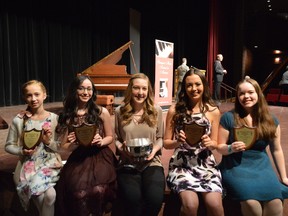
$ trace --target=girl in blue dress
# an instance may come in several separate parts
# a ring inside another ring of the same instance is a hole
[[[227,196],[231,199],[239,201],[241,205],[242,216],[258,216],[267,215],[282,216],[283,212],[283,199],[288,198],[288,179],[286,174],[284,157],[280,142],[280,125],[277,119],[269,111],[267,103],[258,83],[249,77],[245,77],[236,87],[236,91],[237,95],[234,110],[224,113],[220,121],[218,140],[218,150],[223,156],[220,166],[223,180],[223,187],[227,189]],[[251,134],[251,138],[255,133],[255,141],[249,146],[242,141],[236,141],[234,134],[234,128],[243,126],[255,128],[255,132]],[[266,150],[267,145],[269,145],[273,160],[279,175],[279,179],[273,168]]]

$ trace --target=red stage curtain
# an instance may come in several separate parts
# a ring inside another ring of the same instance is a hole
[[[206,75],[212,92],[213,89],[213,64],[216,56],[218,52],[218,41],[219,21],[219,5],[216,0],[210,0],[210,15],[208,37],[208,41],[207,60],[207,68]]]

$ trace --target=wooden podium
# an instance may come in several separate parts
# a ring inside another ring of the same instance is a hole
[[[103,106],[108,109],[108,110],[111,116],[112,115],[114,114],[114,107],[113,109],[114,101],[114,95],[97,95],[96,104],[99,105]]]

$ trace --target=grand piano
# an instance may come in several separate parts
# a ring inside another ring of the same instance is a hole
[[[126,65],[119,65],[115,64],[118,63],[122,57],[122,54],[129,48],[132,59],[134,64],[135,70],[137,73],[137,69],[136,69],[132,51],[130,45],[134,43],[131,41],[125,44],[110,54],[94,64],[79,74],[88,75],[93,81],[95,85],[97,91],[106,92],[112,92],[123,91],[127,89],[128,83],[131,75],[127,73]]]

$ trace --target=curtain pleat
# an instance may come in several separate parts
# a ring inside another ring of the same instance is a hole
[[[128,9],[124,3],[123,10],[121,4],[117,6],[119,15],[111,16],[116,11],[110,7],[112,0],[105,1],[105,4],[100,5],[93,1],[84,1],[80,3],[62,4],[48,4],[40,5],[32,0],[24,4],[20,2],[18,6],[10,4],[8,0],[4,0],[4,4],[0,3],[0,85],[0,106],[7,106],[23,104],[21,93],[21,85],[32,79],[37,79],[43,82],[47,89],[48,95],[46,102],[54,102],[63,100],[69,84],[76,75],[113,51],[129,41]],[[127,28],[121,29],[122,24],[117,28],[113,27],[120,23],[124,23]],[[129,60],[129,54],[126,59],[122,60],[125,65]]]
[[[206,76],[208,80],[210,88],[211,93],[213,89],[213,67],[214,61],[218,52],[218,42],[219,14],[219,8],[217,4],[217,0],[210,0],[210,13],[208,37],[208,43],[207,62],[207,67]]]

